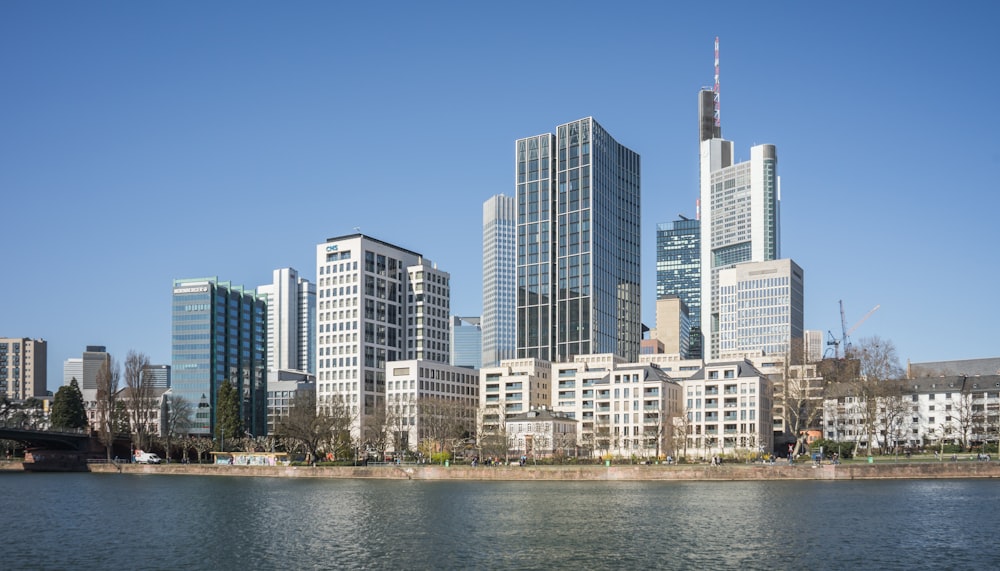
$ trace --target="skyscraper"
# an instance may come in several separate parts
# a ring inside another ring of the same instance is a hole
[[[479,317],[468,317],[452,316],[450,333],[451,341],[449,365],[477,369],[482,369],[482,357],[483,353],[481,321]]]
[[[219,388],[228,379],[241,396],[240,413],[245,430],[254,436],[266,434],[266,349],[267,303],[264,296],[259,296],[254,291],[214,277],[173,280],[171,385],[173,393],[189,402],[194,412],[190,433],[204,435],[215,434]]]
[[[42,397],[47,395],[47,342],[41,339],[19,338],[8,338],[0,337],[0,395],[13,400],[22,400],[34,397]]]
[[[279,370],[292,370],[315,374],[314,340],[316,289],[314,284],[299,276],[298,272],[291,267],[273,270],[273,283],[257,287],[257,295],[266,295],[268,312],[267,347],[267,359],[269,378]]]
[[[517,357],[563,362],[579,354],[612,353],[632,362],[638,358],[641,337],[640,306],[640,156],[611,137],[592,117],[557,126],[556,135],[544,134],[515,141],[517,210]]]
[[[793,353],[792,340],[803,338],[803,327],[804,275],[802,270],[794,261],[787,259],[742,263],[719,271],[719,313],[720,317],[719,348],[720,357],[724,359],[738,359],[762,356],[801,357]]]
[[[331,238],[317,245],[317,407],[323,407],[337,400],[349,406],[354,419],[352,429],[355,436],[379,413],[386,411],[386,362],[415,359],[446,363],[449,359],[450,276],[420,254],[361,234],[354,234]]]
[[[775,146],[767,144],[751,147],[749,161],[733,164],[733,142],[721,139],[721,126],[715,121],[717,108],[708,108],[714,93],[703,89],[699,94],[701,243],[701,325],[704,342],[703,354],[707,360],[719,357],[719,320],[718,275],[720,270],[744,262],[773,260],[780,257],[779,215],[780,187],[777,172],[777,155]]]
[[[687,339],[683,341],[687,348],[684,358],[697,359],[702,358],[701,313],[701,221],[683,218],[668,224],[659,224],[657,228],[657,270],[656,291],[658,300],[673,295],[679,297],[687,308],[691,326]],[[656,328],[660,330],[667,326],[657,321]]]
[[[483,312],[481,324],[482,330],[482,352],[481,363],[485,366],[497,366],[501,360],[514,358],[516,354],[516,316],[517,306],[515,293],[517,261],[516,250],[517,227],[515,209],[516,203],[515,198],[500,194],[490,198],[483,204]]]

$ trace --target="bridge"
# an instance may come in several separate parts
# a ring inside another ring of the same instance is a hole
[[[47,430],[29,429],[12,426],[8,427],[0,422],[0,439],[12,440],[25,443],[29,447],[41,447],[54,450],[63,450],[84,451],[88,449],[91,439],[90,431],[83,429],[76,430],[70,429]]]

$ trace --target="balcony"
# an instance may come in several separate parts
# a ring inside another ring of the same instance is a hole
[[[559,389],[575,388],[576,384],[575,380],[573,381],[559,381],[558,386]]]

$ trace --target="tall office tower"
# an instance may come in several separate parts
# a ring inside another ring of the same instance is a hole
[[[47,342],[41,339],[37,340],[26,338],[6,338],[0,337],[0,394],[12,400],[22,400],[34,397],[42,397],[47,395]]]
[[[268,314],[267,347],[267,365],[269,377],[277,378],[276,370],[292,370],[315,374],[314,339],[316,288],[314,284],[299,276],[298,272],[291,267],[273,270],[273,283],[257,287],[257,296],[266,295]]]
[[[804,345],[803,350],[806,363],[812,363],[822,361],[825,347],[823,332],[819,330],[804,330]]]
[[[98,375],[101,369],[110,358],[105,346],[98,346],[86,346],[86,349],[82,356],[82,378],[78,379],[81,391],[94,391],[95,396],[98,386]]]
[[[189,402],[194,412],[190,433],[201,435],[215,435],[218,416],[218,390],[228,379],[241,395],[240,412],[245,431],[256,436],[266,434],[266,356],[267,300],[252,290],[212,277],[173,280],[171,392]]]
[[[516,318],[517,306],[515,292],[517,264],[516,249],[516,231],[515,198],[500,194],[490,198],[483,204],[483,299],[482,332],[482,365],[495,367],[500,361],[513,358],[516,354]]]
[[[76,378],[78,386],[82,385],[83,378],[83,362],[82,358],[69,358],[64,362],[63,371],[63,386],[69,386],[72,379]]]
[[[716,79],[714,90],[702,90],[699,95],[701,262],[702,282],[701,306],[702,334],[704,338],[703,356],[707,359],[716,359],[719,355],[719,271],[739,263],[773,260],[780,257],[779,213],[780,183],[777,173],[777,153],[774,145],[758,145],[751,148],[749,161],[733,164],[733,142],[721,139],[721,125],[719,121],[718,40],[716,38]]]
[[[482,356],[483,352],[482,343],[483,338],[480,317],[468,317],[452,316],[450,323],[450,333],[451,343],[449,364],[454,366],[478,369],[482,368]]]
[[[317,246],[317,406],[322,407],[336,400],[348,405],[354,418],[352,432],[356,437],[378,411],[385,411],[385,365],[390,361],[417,359],[447,363],[449,358],[450,276],[415,252],[360,234],[354,234],[329,239]]]
[[[763,356],[784,356],[792,354],[793,340],[802,340],[803,332],[804,275],[801,268],[790,259],[781,259],[762,262],[743,263],[719,271],[719,352],[722,359],[739,359]]]
[[[612,353],[634,362],[638,356],[641,337],[640,304],[640,156],[616,141],[591,117],[558,126],[555,135],[545,134],[517,140],[515,169],[518,206],[517,317],[517,357],[564,362],[579,354]]]
[[[691,327],[687,338],[684,342],[687,346],[687,353],[681,356],[691,359],[702,359],[701,309],[701,221],[692,220],[682,216],[681,219],[668,224],[659,224],[657,228],[657,272],[656,291],[658,300],[673,295],[679,297],[688,310]],[[664,326],[657,322],[656,327],[661,334],[665,334],[662,330]]]
[[[157,364],[151,364],[146,369],[146,374],[152,388],[166,390],[171,387],[171,369],[169,365]]]

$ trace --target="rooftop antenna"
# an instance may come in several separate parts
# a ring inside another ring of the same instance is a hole
[[[715,69],[713,93],[714,105],[714,125],[717,131],[721,133],[720,104],[720,94],[719,71],[720,67],[719,62],[719,37],[716,35],[714,44],[715,52],[714,63]]]

